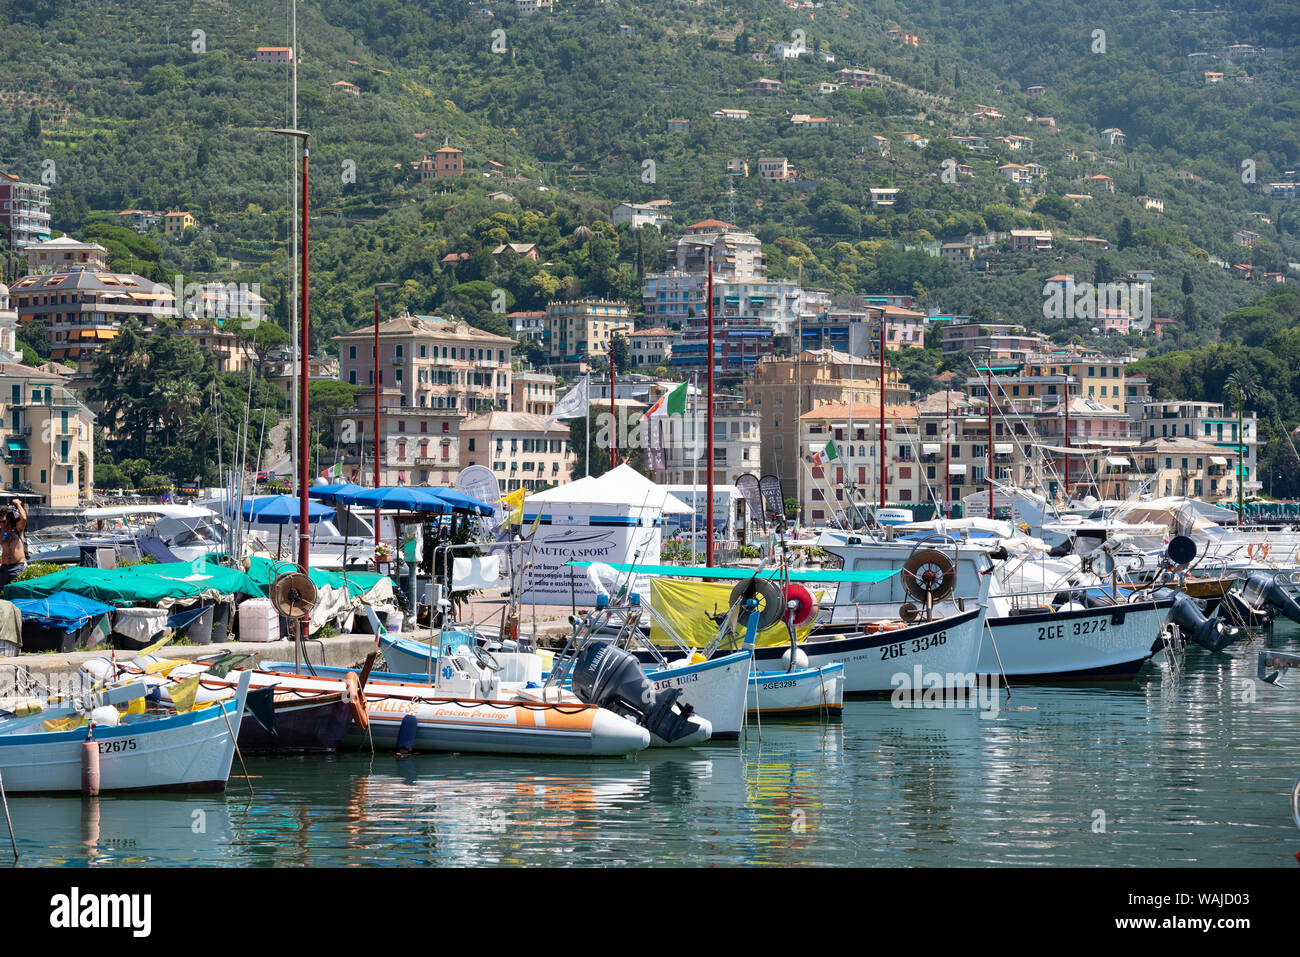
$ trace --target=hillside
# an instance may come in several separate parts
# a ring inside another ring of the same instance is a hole
[[[488,301],[493,287],[508,290],[510,308],[538,308],[554,295],[589,294],[638,299],[640,273],[661,267],[664,235],[607,224],[613,203],[668,198],[674,222],[665,236],[709,215],[734,221],[763,238],[771,274],[840,292],[907,291],[943,311],[1000,314],[1044,331],[1090,338],[1087,322],[1043,318],[1042,281],[1054,273],[1109,277],[1137,267],[1155,270],[1155,313],[1188,319],[1161,348],[1192,348],[1235,334],[1218,320],[1258,296],[1261,285],[1236,279],[1213,260],[1276,272],[1300,258],[1295,204],[1269,200],[1259,189],[1300,163],[1300,58],[1290,45],[1291,18],[1264,2],[1178,15],[1154,2],[1051,3],[1051,15],[1029,3],[834,3],[798,10],[773,0],[726,3],[568,3],[525,17],[498,1],[491,21],[462,0],[322,2],[299,7],[301,125],[312,134],[314,343],[368,319],[372,282],[398,280],[397,302],[416,311],[454,310],[499,330]],[[189,208],[211,232],[116,254],[146,272],[210,275],[259,282],[276,307],[283,300],[288,148],[265,129],[286,125],[286,66],[251,62],[256,47],[286,43],[284,9],[247,0],[165,0],[147,5],[7,1],[0,100],[11,115],[0,134],[4,166],[33,179],[53,160],[56,226],[75,233],[120,208]],[[1014,227],[1049,228],[1060,237],[1102,237],[1113,247],[1101,252],[1064,240],[1040,258],[992,252],[985,275],[928,256],[921,246]],[[513,201],[486,198],[504,184],[475,175],[421,187],[411,165],[447,140],[465,151],[467,171],[493,160],[507,164]],[[877,89],[817,91],[845,67],[886,76]],[[1032,153],[998,144],[973,152],[950,140],[955,136],[1032,136]],[[765,182],[755,174],[758,157],[785,156],[800,175],[794,182]],[[1024,190],[999,178],[998,165],[1040,163],[1047,171]],[[488,253],[506,241],[540,244],[542,265]],[[744,84],[765,77],[783,82],[779,96],[747,96]],[[900,187],[894,208],[872,208],[869,187]],[[795,60],[775,57],[772,44],[799,38],[808,50]],[[1223,52],[1235,42],[1265,49],[1263,55],[1227,61]],[[1232,233],[1246,228],[1260,235],[1251,249],[1233,245]],[[971,166],[970,176],[944,177],[945,159]],[[748,178],[725,175],[732,156],[750,164]],[[825,127],[794,126],[795,113],[826,118]],[[1107,146],[1101,130],[1122,128],[1127,143]],[[721,109],[749,110],[749,120],[713,119]],[[440,264],[449,251],[469,254],[454,271]],[[1112,177],[1114,193],[1086,182],[1097,174]],[[341,79],[359,87],[357,97],[330,88]],[[668,132],[668,119],[688,119],[689,132]],[[1226,82],[1206,85],[1202,73],[1223,71]],[[1093,52],[1097,29],[1105,29],[1105,52]],[[904,142],[908,132],[930,141],[922,149]],[[594,230],[587,242],[572,236],[582,223]],[[1159,199],[1164,212],[1147,208],[1136,196]],[[890,139],[888,157],[874,146],[876,135]],[[1253,184],[1241,181],[1246,160],[1253,162]]]

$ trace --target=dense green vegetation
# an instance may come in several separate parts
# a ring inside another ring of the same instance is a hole
[[[1225,262],[1278,273],[1300,258],[1300,201],[1273,201],[1260,188],[1300,166],[1300,61],[1287,8],[1255,0],[1207,11],[1173,12],[1153,0],[1054,0],[1044,6],[1007,0],[830,2],[811,13],[768,0],[723,3],[557,0],[556,12],[523,17],[499,1],[489,22],[462,0],[321,0],[300,5],[299,125],[311,132],[312,346],[331,352],[330,337],[370,320],[374,282],[397,282],[383,309],[464,315],[481,328],[504,332],[506,311],[540,308],[553,297],[588,295],[638,300],[641,276],[662,267],[665,244],[687,224],[711,216],[735,222],[763,239],[769,274],[842,293],[909,292],[943,313],[1001,315],[1027,327],[1117,350],[1132,348],[1190,356],[1272,349],[1268,341],[1238,343],[1233,317],[1264,287],[1231,277]],[[105,244],[114,267],[149,276],[257,282],[282,326],[286,320],[290,145],[269,130],[287,125],[287,66],[252,62],[256,46],[287,43],[284,6],[240,0],[165,0],[143,4],[3,0],[0,151],[10,169],[33,181],[49,175],[56,227]],[[1043,280],[1056,273],[1106,282],[1139,268],[1155,270],[1154,314],[1182,320],[1164,339],[1096,340],[1087,321],[1043,316]],[[985,273],[935,258],[935,243],[1019,227],[1051,228],[1058,238],[1050,254],[1034,257],[984,249]],[[201,226],[182,237],[139,236],[116,225],[113,213],[130,207],[192,210]],[[615,202],[672,199],[666,230],[615,228],[607,221]],[[465,151],[466,176],[421,186],[413,164],[446,141]],[[891,78],[880,89],[817,91],[843,67],[875,70]],[[785,156],[801,175],[795,182],[766,182],[754,174],[759,156]],[[1048,171],[1023,189],[998,176],[998,165],[1033,161]],[[932,355],[909,360],[908,381],[926,384],[939,366]],[[781,96],[748,97],[743,85],[762,76],[783,81]],[[795,38],[802,30],[808,54],[777,60],[771,45]],[[872,207],[867,190],[885,185],[902,189],[894,207]],[[1234,42],[1265,48],[1266,55],[1228,61],[1223,50]],[[504,243],[536,244],[539,260],[493,251]],[[1032,136],[1033,152],[1010,150],[993,136]],[[1216,389],[1220,380],[1179,374],[1178,387]],[[477,172],[489,160],[506,164],[512,182]],[[790,123],[796,112],[828,118],[815,130]],[[988,152],[969,151],[952,138],[988,137]],[[44,349],[42,330],[29,326],[22,339],[38,353]],[[750,110],[748,122],[712,118],[722,108]],[[1279,393],[1275,413],[1289,423],[1300,415]],[[1069,238],[1109,239],[1112,248],[1098,253]],[[732,156],[749,163],[749,177],[726,176]],[[1109,147],[1100,131],[1122,128],[1128,144]],[[970,164],[972,176],[947,176],[944,161]],[[1241,228],[1260,234],[1250,249],[1232,242]],[[891,39],[891,28],[917,34],[916,47]],[[340,80],[360,87],[359,97],[331,89]],[[977,118],[976,104],[996,108],[1002,118]],[[671,118],[689,119],[689,132],[669,132]],[[1223,71],[1225,83],[1205,84],[1203,71]],[[871,137],[889,138],[889,156],[881,156]],[[179,419],[153,441],[182,434]],[[1087,177],[1112,178],[1113,193]]]

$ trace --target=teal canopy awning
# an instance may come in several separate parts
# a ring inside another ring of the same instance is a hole
[[[741,580],[753,577],[776,580],[781,577],[780,569],[713,568],[659,565],[635,565],[615,563],[604,563],[619,572],[712,580]],[[878,583],[898,574],[898,570],[850,570],[832,569],[810,570],[805,569],[789,571],[789,580],[795,582],[826,583]],[[586,568],[594,563],[586,561],[567,563],[576,567]]]
[[[9,449],[15,451],[24,451],[28,450],[26,439],[16,438],[14,439],[10,439],[7,444]]]

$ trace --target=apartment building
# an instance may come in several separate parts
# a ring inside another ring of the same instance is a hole
[[[340,380],[362,387],[362,394],[374,388],[376,364],[381,390],[391,387],[399,397],[398,407],[441,409],[463,416],[509,406],[512,396],[511,385],[512,339],[476,329],[463,320],[433,316],[404,315],[380,323],[378,363],[374,353],[374,324],[333,338],[340,350]]]
[[[1145,403],[1142,407],[1142,416],[1138,423],[1142,440],[1148,443],[1158,439],[1179,437],[1215,447],[1220,451],[1214,454],[1218,457],[1244,449],[1243,487],[1247,495],[1262,490],[1262,483],[1257,476],[1258,421],[1255,412],[1248,412],[1242,418],[1242,427],[1239,434],[1237,413],[1228,411],[1223,403],[1172,400]]]
[[[68,235],[28,245],[24,251],[27,259],[28,275],[46,275],[57,272],[69,272],[75,266],[87,269],[106,271],[108,267],[108,254],[106,248],[95,242],[79,242]]]
[[[828,404],[880,402],[880,364],[831,349],[803,350],[798,356],[767,357],[759,360],[743,387],[746,398],[759,413],[763,438],[761,464],[763,473],[777,474],[789,489],[795,486],[798,464],[800,415]],[[910,391],[893,366],[887,363],[885,370],[885,388],[887,405],[906,405],[910,399]]]
[[[631,353],[632,367],[653,369],[666,364],[671,355],[674,331],[661,327],[655,327],[635,331],[628,334]]]
[[[492,469],[505,493],[521,488],[536,491],[569,482],[574,461],[568,426],[558,421],[545,430],[546,417],[522,412],[492,412],[471,417],[461,423],[460,436],[463,466],[482,465]]]
[[[50,220],[48,186],[22,182],[16,174],[0,173],[0,225],[6,226],[10,247],[16,250],[23,250],[33,244],[50,240]]]
[[[557,380],[555,376],[547,373],[527,371],[513,373],[512,380],[512,392],[511,411],[543,416],[548,416],[554,407],[557,396]]]
[[[95,415],[75,397],[63,376],[12,362],[0,362],[0,419],[3,423],[4,446],[0,453],[4,459],[5,495],[24,497],[29,505],[71,509],[91,502],[93,496]]]
[[[801,418],[801,446],[797,453],[803,473],[801,507],[806,521],[837,523],[846,519],[855,524],[855,510],[865,502],[877,505],[880,499],[881,466],[880,429],[881,407],[864,403],[831,403],[803,414]],[[918,411],[916,405],[885,406],[884,439],[885,503],[905,506],[923,501],[919,449]],[[820,465],[811,463],[812,452],[822,449],[833,440],[837,457]]]
[[[608,355],[611,341],[615,335],[627,336],[633,329],[630,306],[626,302],[607,300],[584,299],[551,302],[546,309],[545,347],[548,359],[556,363],[580,363]]]
[[[737,478],[745,473],[759,475],[761,452],[761,425],[758,411],[747,405],[743,395],[718,394],[714,402],[713,421],[713,480],[716,485],[734,485]],[[691,484],[694,477],[701,486],[708,482],[707,459],[708,447],[707,422],[704,405],[707,400],[701,395],[687,399],[687,410],[679,427],[673,428],[664,440],[664,467],[651,470],[653,479],[660,484]],[[697,401],[699,414],[691,414]]]

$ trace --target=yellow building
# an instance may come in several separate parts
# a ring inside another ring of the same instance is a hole
[[[0,366],[0,418],[3,422],[4,494],[18,493],[26,498],[30,506],[74,507],[90,501],[93,495],[94,453],[94,415],[68,388],[64,376],[16,363],[2,362]]]
[[[197,226],[197,219],[187,211],[167,212],[164,217],[164,230],[166,235],[176,237],[183,235],[186,229]]]

